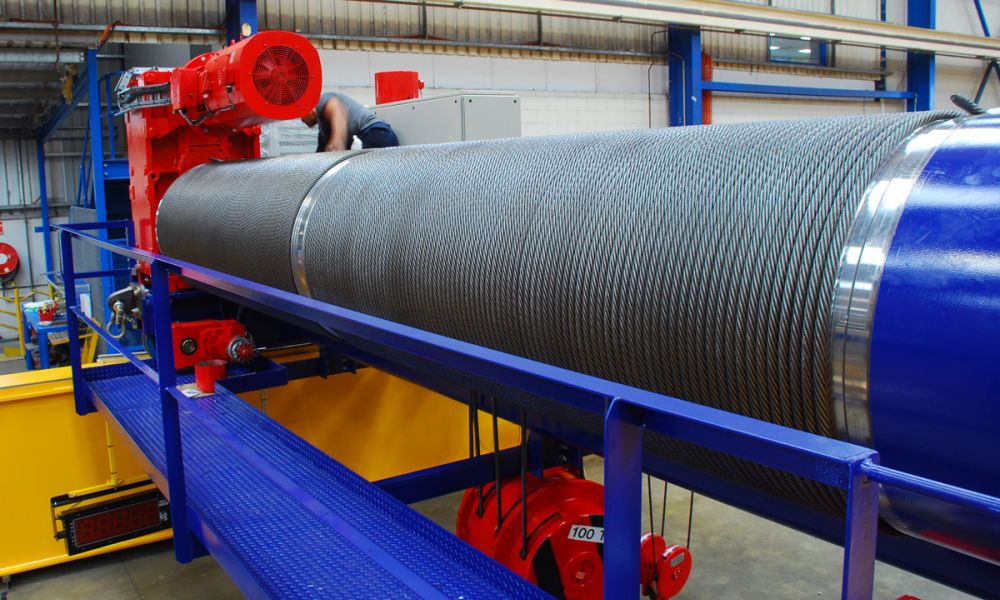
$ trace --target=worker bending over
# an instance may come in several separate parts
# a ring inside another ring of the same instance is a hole
[[[360,139],[364,148],[373,148],[394,147],[399,145],[397,136],[388,123],[379,119],[367,108],[352,98],[336,92],[329,92],[322,95],[317,107],[300,119],[311,128],[319,123],[317,152],[340,151],[350,149],[354,135]]]

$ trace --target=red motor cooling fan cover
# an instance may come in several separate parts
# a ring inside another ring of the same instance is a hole
[[[294,33],[282,31],[264,31],[211,55],[195,59],[183,68],[200,71],[198,85],[207,95],[204,99],[205,108],[217,114],[206,125],[238,128],[247,127],[268,122],[300,118],[318,103],[321,92],[321,65],[317,50],[305,37]]]

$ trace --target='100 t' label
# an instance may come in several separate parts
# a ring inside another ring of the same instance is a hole
[[[604,528],[591,526],[577,525],[573,525],[568,535],[568,539],[581,541],[598,543],[603,544],[604,540]]]

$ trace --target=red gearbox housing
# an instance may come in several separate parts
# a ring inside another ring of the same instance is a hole
[[[193,366],[205,360],[216,359],[223,359],[231,362],[243,364],[250,362],[257,354],[255,344],[243,325],[236,321],[228,320],[204,320],[200,321],[180,322],[172,324],[172,334],[174,346],[174,356],[175,368],[182,369]]]

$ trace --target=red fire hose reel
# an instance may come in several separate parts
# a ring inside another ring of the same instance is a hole
[[[5,282],[15,277],[19,267],[19,256],[15,248],[9,244],[0,242],[0,281]]]
[[[501,483],[499,490],[500,519],[497,514],[498,494],[493,483],[482,487],[482,501],[479,487],[467,489],[459,510],[456,531],[459,537],[557,598],[569,600],[591,600],[603,598],[603,528],[604,510],[602,485],[579,477],[563,466],[545,470],[543,480],[529,474],[527,481],[527,546],[523,548],[521,486],[521,478],[513,478]],[[672,598],[683,588],[691,572],[692,561],[690,552],[681,545],[670,545],[659,535],[647,534],[640,540],[642,561],[641,578],[644,593],[658,600]]]

